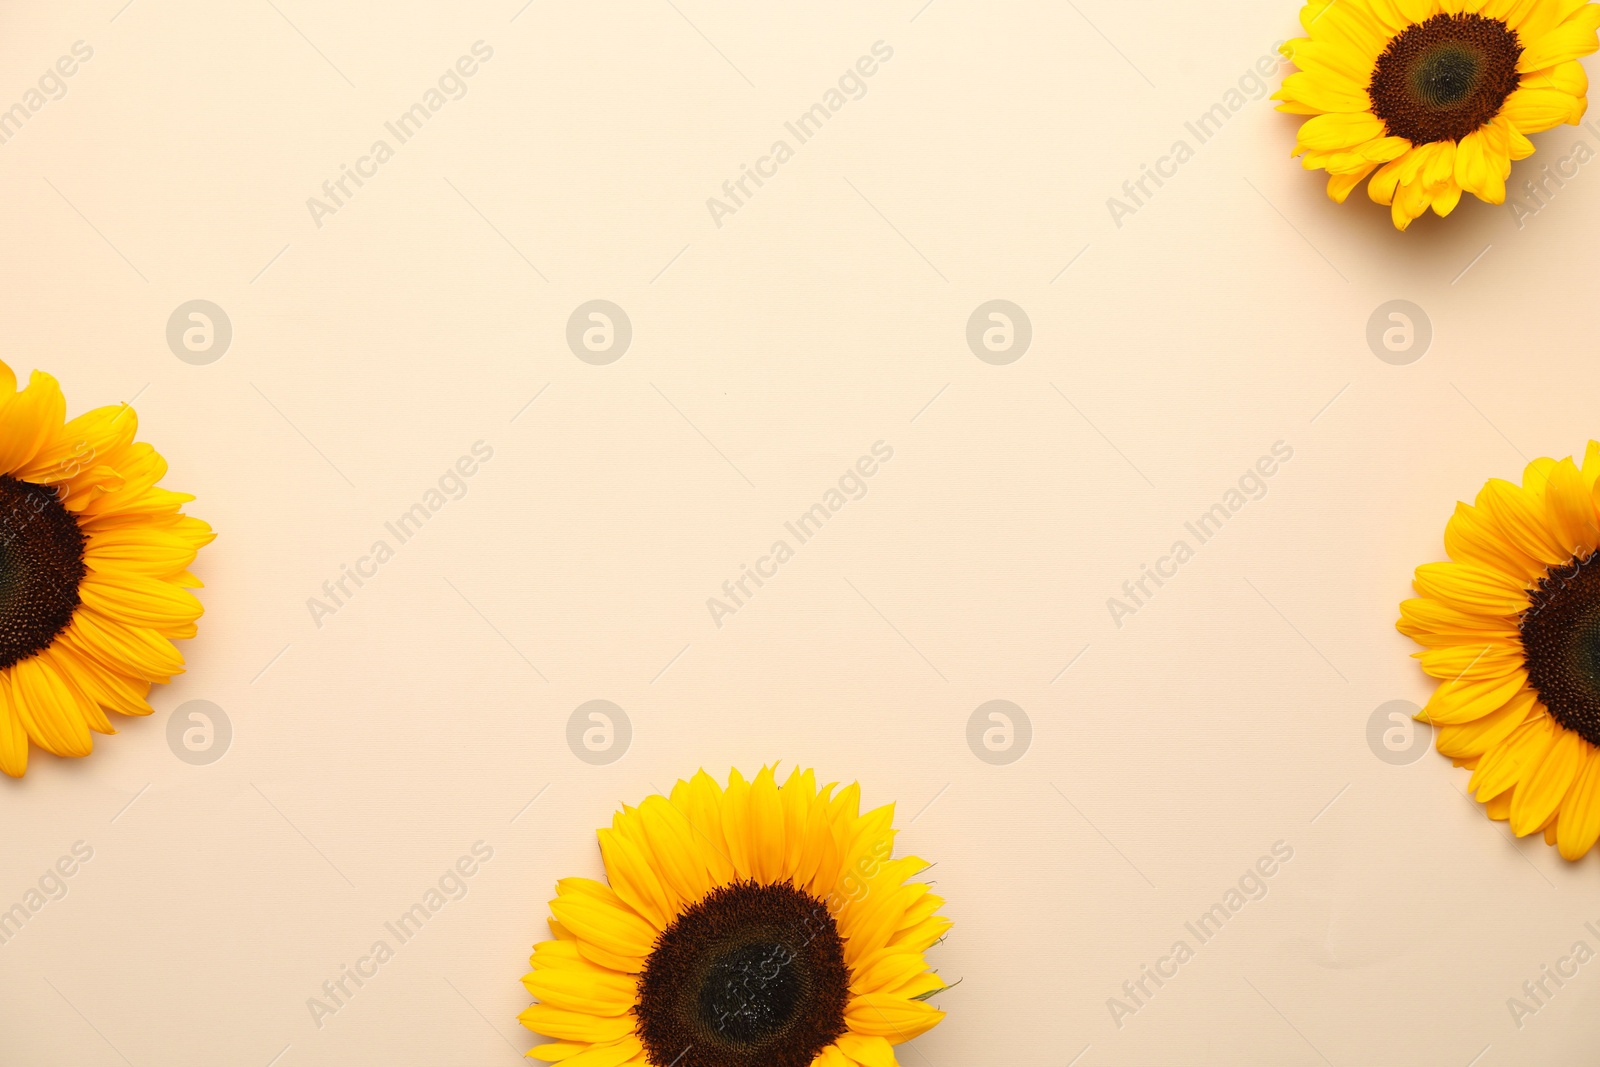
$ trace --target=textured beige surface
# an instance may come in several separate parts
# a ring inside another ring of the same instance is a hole
[[[1472,203],[1401,236],[1359,195],[1339,209],[1288,158],[1295,121],[1252,99],[1254,66],[1296,28],[1291,3],[743,3],[673,0],[314,4],[299,0],[33,2],[0,15],[0,108],[18,101],[79,40],[94,52],[0,149],[3,358],[58,375],[75,409],[128,399],[219,537],[198,563],[208,612],[185,674],[83,762],[36,755],[26,781],[6,783],[0,908],[21,900],[78,841],[94,854],[0,951],[0,1062],[86,1067],[508,1064],[529,1046],[520,978],[556,877],[599,870],[592,832],[613,809],[696,769],[797,760],[899,806],[903,845],[931,859],[957,928],[932,957],[952,980],[947,1023],[900,1053],[904,1065],[1591,1064],[1600,965],[1588,964],[1519,1028],[1506,1003],[1581,940],[1600,950],[1596,859],[1573,865],[1485,820],[1443,758],[1386,764],[1366,739],[1376,708],[1428,692],[1392,622],[1414,565],[1436,557],[1452,502],[1540,454],[1570,454],[1600,429],[1593,361],[1599,173],[1581,168],[1536,215]],[[306,1004],[480,842],[493,856],[335,1015],[315,1021]],[[194,298],[225,308],[234,336],[222,359],[195,366],[167,349],[168,316]],[[1368,349],[1368,317],[1395,298],[1424,308],[1434,337],[1421,361],[1391,366]],[[591,766],[567,747],[568,716],[592,699],[624,708],[633,736],[622,760]],[[595,366],[567,348],[568,316],[596,298],[626,309],[633,339],[620,360]],[[995,766],[968,749],[968,718],[989,700],[1014,701],[1032,723],[1025,757]],[[233,727],[226,755],[204,766],[174,756],[168,717],[189,700],[213,701]],[[968,350],[968,316],[994,298],[1027,310],[1032,346],[999,366]],[[405,545],[386,530],[481,440],[493,454]],[[878,443],[893,453],[805,545],[786,531]],[[386,130],[480,42],[493,51],[405,144]],[[881,41],[892,53],[804,144],[787,129]],[[384,539],[395,552],[337,611],[315,619],[307,602]],[[783,538],[794,554],[717,625],[706,603]],[[1182,939],[1193,955],[1130,1016],[1107,1005]],[[1114,620],[1107,600],[1158,562],[1173,575],[1136,612]],[[1172,175],[1117,226],[1105,201],[1158,162]],[[1542,136],[1519,181],[1600,134],[1566,127]],[[1203,544],[1186,528],[1241,481],[1253,495]],[[1186,928],[1241,881],[1253,893],[1205,944]],[[366,182],[314,219],[306,200],[359,164]],[[758,164],[771,175],[717,216],[706,201]],[[1229,116],[1203,146],[1187,126],[1218,103]],[[393,158],[362,164],[381,137]]]

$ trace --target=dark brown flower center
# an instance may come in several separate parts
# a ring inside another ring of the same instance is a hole
[[[1516,67],[1523,49],[1516,35],[1503,21],[1474,14],[1438,14],[1397,34],[1379,58],[1368,87],[1374,114],[1385,122],[1389,134],[1419,145],[1439,141],[1457,141],[1491,121],[1520,82]]]
[[[1586,559],[1575,558],[1568,564],[1552,568],[1529,595],[1530,605],[1521,618],[1520,627],[1529,683],[1559,725],[1600,746],[1600,554],[1592,554]]]
[[[637,1031],[650,1062],[657,1067],[806,1067],[845,1031],[844,1012],[848,998],[849,975],[837,926],[823,903],[788,884],[767,885],[745,882],[719,887],[681,913],[659,936],[640,976]]]
[[[66,627],[79,604],[79,587],[86,573],[84,558],[85,538],[76,521],[51,488],[0,475],[0,670],[45,650]]]

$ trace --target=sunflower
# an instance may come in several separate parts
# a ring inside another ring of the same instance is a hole
[[[214,539],[209,525],[178,510],[191,497],[155,487],[168,466],[149,444],[134,442],[137,418],[127,405],[102,407],[64,422],[65,402],[55,378],[36,370],[20,392],[12,369],[0,362],[0,695],[0,771],[17,778],[26,772],[30,742],[60,756],[85,756],[92,750],[92,733],[115,733],[105,711],[144,716],[153,710],[145,700],[151,686],[181,671],[183,661],[171,640],[193,636],[202,607],[188,590],[201,584],[186,570],[200,548]]]
[[[1518,837],[1541,831],[1568,861],[1583,857],[1600,837],[1600,552],[1600,511],[1596,499],[1600,443],[1590,441],[1582,463],[1541,458],[1526,466],[1521,486],[1497,478],[1486,483],[1473,506],[1458,503],[1443,540],[1451,562],[1419,566],[1413,585],[1421,597],[1403,602],[1398,629],[1425,647],[1417,655],[1425,672],[1441,681],[1420,716],[1435,724],[1437,751],[1473,771],[1468,787],[1492,819],[1507,820]]]
[[[704,772],[617,814],[598,837],[609,885],[579,877],[558,882],[549,925],[556,939],[536,944],[524,985],[538,1001],[519,1017],[527,1028],[556,1040],[534,1047],[528,1055],[572,1067],[808,1067],[894,1067],[894,1046],[919,1036],[944,1018],[926,999],[946,988],[922,955],[951,925],[936,913],[943,902],[923,883],[906,881],[929,865],[914,857],[893,858],[892,805],[859,815],[859,786],[817,788],[813,772],[795,770],[780,787],[770,767],[749,781],[733,770],[725,790]]]
[[[1293,155],[1303,155],[1305,168],[1328,170],[1328,195],[1340,204],[1370,174],[1369,197],[1390,208],[1394,225],[1403,231],[1430,206],[1440,217],[1451,213],[1465,190],[1492,204],[1504,203],[1511,164],[1535,151],[1527,136],[1563,123],[1578,124],[1586,110],[1587,75],[1577,59],[1596,51],[1600,7],[1583,0],[1309,0],[1300,15],[1307,36],[1287,42],[1281,50],[1298,68],[1274,95],[1280,111],[1313,116],[1301,125]]]

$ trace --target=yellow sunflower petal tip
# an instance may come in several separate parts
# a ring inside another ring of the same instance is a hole
[[[115,733],[105,712],[146,716],[150,687],[182,671],[182,659],[171,642],[190,635],[203,608],[184,586],[193,582],[187,568],[212,534],[205,523],[182,514],[175,496],[155,487],[166,464],[151,447],[134,442],[131,408],[102,409],[65,421],[65,402],[54,376],[36,369],[20,393],[12,369],[0,363],[0,580],[10,592],[0,603],[0,770],[13,777],[24,776],[32,744],[60,756],[86,756],[93,748],[92,735]]]
[[[1334,5],[1312,0],[1301,11],[1309,48],[1287,43],[1279,49],[1298,69],[1275,95],[1286,109],[1310,116],[1302,127],[1302,141],[1314,129],[1317,162],[1306,164],[1354,175],[1353,183],[1372,177],[1374,201],[1392,205],[1392,224],[1403,231],[1430,208],[1447,217],[1466,191],[1491,204],[1505,203],[1505,182],[1513,161],[1532,153],[1525,135],[1580,121],[1586,110],[1587,78],[1577,60],[1599,48],[1600,5],[1564,0],[1523,0],[1519,3],[1486,5],[1476,11],[1441,11],[1436,4],[1399,4],[1378,0],[1344,0]],[[1405,142],[1404,153],[1383,163],[1374,158],[1377,143],[1387,137]]]
[[[1600,511],[1594,493],[1600,448],[1590,445],[1581,470],[1574,460],[1538,460],[1528,466],[1521,484],[1490,479],[1474,505],[1458,504],[1446,527],[1445,542],[1450,561],[1417,568],[1418,597],[1401,603],[1400,630],[1423,646],[1422,668],[1440,683],[1418,719],[1432,723],[1437,751],[1473,772],[1467,788],[1493,820],[1509,820],[1518,837],[1541,831],[1568,861],[1585,856],[1600,838],[1600,654]]]
[[[703,771],[617,815],[601,836],[607,883],[564,879],[551,906],[558,939],[537,944],[524,985],[538,1001],[518,1016],[529,1029],[554,1039],[528,1053],[537,1059],[645,1067],[797,1067],[895,1064],[892,1046],[933,1028],[945,1015],[926,1000],[947,988],[923,957],[950,927],[925,883],[909,881],[920,861],[894,858],[890,808],[859,814],[857,786],[816,788],[814,773],[795,767],[779,785],[775,763],[748,779],[732,770],[726,789]]]

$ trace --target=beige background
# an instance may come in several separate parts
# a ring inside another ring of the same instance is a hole
[[[3,358],[58,375],[74,411],[127,399],[219,538],[198,563],[208,612],[185,674],[83,762],[36,755],[26,780],[6,783],[0,907],[16,902],[78,840],[95,855],[0,953],[0,1062],[33,1065],[509,1065],[529,1046],[519,982],[556,877],[599,871],[592,832],[614,808],[695,771],[780,759],[862,784],[870,803],[898,801],[903,845],[931,859],[957,928],[933,959],[951,980],[947,1023],[900,1053],[904,1065],[1591,1064],[1600,966],[1592,963],[1519,1029],[1505,1002],[1600,924],[1596,859],[1574,865],[1484,819],[1444,759],[1383,763],[1366,740],[1375,708],[1429,691],[1392,624],[1414,565],[1437,557],[1451,503],[1540,454],[1568,455],[1597,433],[1593,318],[1600,172],[1580,171],[1535,218],[1471,202],[1402,236],[1360,194],[1340,209],[1288,158],[1295,122],[1252,100],[1120,229],[1105,204],[1295,27],[1295,4],[822,2],[464,0],[326,5],[291,0],[99,0],[0,7],[0,107],[10,107],[79,39],[95,54],[0,152]],[[305,1004],[480,839],[495,850],[469,887],[319,1029]],[[737,614],[715,627],[705,604],[880,439],[894,459]],[[1106,603],[1279,440],[1295,457],[1136,615],[1115,626]],[[306,604],[480,439],[495,458],[335,616],[316,625]],[[494,58],[320,230],[305,204],[480,39]],[[1279,840],[1295,858],[1120,1029],[1106,1005]],[[720,229],[705,204],[881,39],[894,57]],[[608,367],[580,362],[563,339],[573,309],[601,297],[627,310],[633,344]],[[1027,310],[1034,340],[1011,365],[980,362],[963,337],[974,307],[999,297]],[[221,360],[196,367],[167,349],[168,315],[196,297],[224,307],[235,337]],[[1434,339],[1420,362],[1393,367],[1367,348],[1368,316],[1397,297],[1424,308]],[[567,748],[567,718],[592,698],[620,704],[634,731],[623,759],[592,767]],[[993,698],[1023,707],[1034,733],[1023,759],[995,767],[968,750],[967,719]],[[197,767],[168,748],[168,716],[190,699],[224,708],[234,735],[222,759]],[[1567,128],[1544,135],[1519,180],[1596,134]]]

